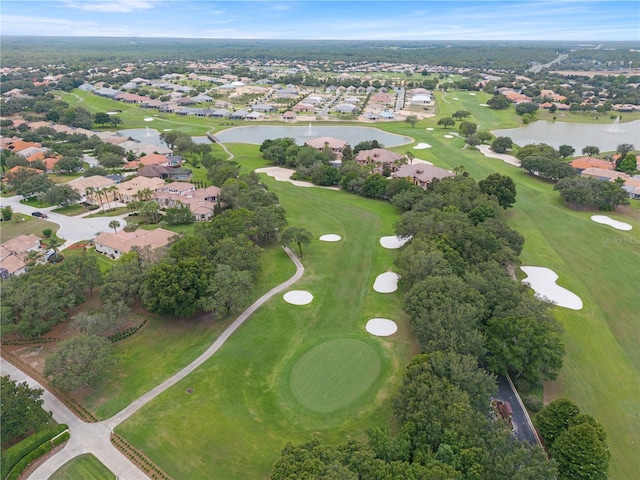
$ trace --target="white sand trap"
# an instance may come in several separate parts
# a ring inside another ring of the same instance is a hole
[[[163,129],[163,131],[168,132],[173,130],[169,128],[167,129]]]
[[[446,134],[445,133],[444,138],[451,139],[455,137],[452,135]]]
[[[453,97],[453,100],[457,100],[456,101],[460,99],[456,97]]]
[[[470,96],[476,96],[476,93],[469,93]]]
[[[598,223],[607,225],[619,230],[628,231],[632,229],[632,225],[627,223],[618,221],[611,218],[607,216],[601,215],[595,215],[591,216],[591,220]]]
[[[424,149],[431,148],[431,145],[427,143],[420,143],[413,147],[415,149]]]
[[[374,282],[373,288],[375,292],[382,293],[392,293],[396,291],[398,287],[397,285],[399,278],[398,274],[393,272],[386,272],[377,276]]]
[[[291,177],[296,170],[279,167],[264,167],[255,170],[256,173],[264,173],[271,177],[276,179],[276,181],[288,182],[296,186],[303,187],[312,187],[328,189],[333,190],[339,190],[339,187],[329,186],[317,186],[310,182],[295,180],[291,179]]]
[[[327,242],[336,242],[341,240],[341,238],[339,235],[335,234],[325,234],[327,235],[322,235],[319,239],[319,240]]]
[[[412,238],[410,237],[405,238],[397,236],[385,236],[380,238],[380,243],[382,247],[389,249],[399,249]]]
[[[428,131],[432,131],[435,129],[432,127],[427,127],[426,130]]]
[[[288,292],[283,295],[283,299],[288,303],[295,305],[306,305],[310,303],[313,299],[313,295],[307,291],[293,290]]]
[[[366,331],[373,335],[378,336],[389,336],[395,334],[398,328],[397,325],[394,321],[388,319],[380,318],[373,318],[368,321],[365,327]]]
[[[154,121],[154,118],[150,117],[145,117],[144,120],[145,122],[149,122]]]
[[[110,112],[105,112],[109,115],[116,115],[120,112],[112,111],[108,111]]]
[[[483,104],[479,104],[479,106],[487,107],[490,105],[486,104],[482,103]]]
[[[521,270],[527,274],[527,277],[521,281],[527,284],[536,292],[536,297],[552,302],[559,306],[575,310],[581,310],[583,306],[582,300],[574,293],[556,284],[558,276],[553,270],[544,267],[528,266],[521,266]]]

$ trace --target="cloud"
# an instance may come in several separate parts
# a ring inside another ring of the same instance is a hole
[[[87,1],[65,0],[64,5],[68,7],[86,11],[120,13],[128,13],[139,10],[146,10],[154,7],[154,1],[146,0],[97,0]]]

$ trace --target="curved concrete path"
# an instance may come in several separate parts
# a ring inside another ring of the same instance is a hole
[[[9,375],[18,382],[26,381],[31,388],[43,388],[44,409],[53,412],[53,418],[60,423],[67,423],[72,437],[63,449],[48,459],[28,477],[34,480],[45,480],[71,459],[85,453],[91,453],[120,479],[133,480],[145,480],[149,478],[115,447],[110,443],[110,434],[116,426],[123,422],[152,400],[191,373],[217,352],[228,339],[258,308],[275,295],[287,289],[300,279],[304,272],[304,267],[288,247],[283,248],[296,267],[296,272],[292,277],[264,294],[243,312],[216,340],[208,349],[191,363],[156,387],[140,397],[114,416],[99,423],[86,423],[81,420],[43,386],[20,370],[6,361],[0,363],[1,375]]]

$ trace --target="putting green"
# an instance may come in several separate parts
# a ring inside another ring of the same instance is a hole
[[[381,369],[381,361],[375,350],[367,344],[361,341],[350,339],[336,339],[321,344],[311,349],[298,360],[291,371],[290,380],[290,387],[296,399],[304,406],[316,412],[332,412],[348,406],[367,390],[377,378]]]

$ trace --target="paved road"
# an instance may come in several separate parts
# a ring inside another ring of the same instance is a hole
[[[86,423],[77,418],[68,408],[36,381],[9,363],[4,361],[0,364],[1,375],[9,375],[18,382],[26,381],[32,387],[42,388],[46,391],[43,395],[45,409],[53,412],[54,419],[60,423],[66,423],[69,427],[71,438],[65,447],[59,452],[51,457],[36,469],[29,478],[33,480],[45,480],[71,459],[85,453],[90,453],[95,456],[120,479],[133,480],[145,480],[149,478],[116,448],[110,443],[110,433],[115,427],[123,422],[156,397],[184,378],[209,359],[252,314],[273,296],[287,289],[301,278],[305,268],[289,248],[285,248],[286,253],[296,266],[296,272],[291,278],[267,292],[242,313],[216,340],[204,353],[183,369],[156,387],[140,397],[114,416],[101,422],[92,424]]]
[[[515,435],[519,440],[526,441],[533,445],[538,445],[538,439],[532,425],[529,417],[525,410],[515,389],[507,377],[500,376],[498,379],[498,394],[495,396],[500,400],[509,402],[513,413],[512,420],[515,430]]]
[[[17,195],[0,199],[1,206],[11,206],[13,211],[29,215],[36,211],[46,212],[49,217],[46,220],[59,225],[60,229],[57,233],[58,237],[65,240],[65,244],[60,249],[66,248],[75,243],[82,240],[93,240],[98,233],[113,230],[109,227],[109,223],[113,220],[119,220],[122,228],[126,225],[125,217],[129,214],[123,214],[119,216],[110,217],[88,218],[79,219],[78,217],[70,217],[50,211],[56,206],[45,208],[36,208],[19,203],[23,196]]]

